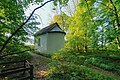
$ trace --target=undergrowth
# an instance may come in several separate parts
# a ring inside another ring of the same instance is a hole
[[[52,56],[52,62],[50,64],[50,68],[51,66],[49,73],[49,78],[47,79],[58,80],[92,80],[90,79],[99,80],[119,80],[120,78],[120,64],[117,63],[120,61],[120,52],[118,51],[95,51],[81,52],[77,52],[70,49],[63,49],[59,51]],[[108,73],[108,74],[104,72],[98,72],[101,70],[98,70],[95,68],[94,67],[98,67],[100,69],[104,71],[107,71]],[[93,67],[90,67],[89,65],[95,66]],[[109,72],[112,72],[112,74],[109,74]],[[116,73],[116,75],[112,75],[115,73]]]

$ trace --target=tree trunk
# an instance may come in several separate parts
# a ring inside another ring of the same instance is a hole
[[[86,53],[88,48],[87,45],[87,31],[85,34],[85,42],[84,45],[85,51]]]
[[[110,2],[112,5],[114,10],[113,11],[114,14],[116,19],[115,19],[117,26],[117,30],[119,30],[119,26],[120,26],[119,22],[119,18],[117,13],[117,9],[112,0],[110,0]],[[118,49],[120,49],[120,41],[118,35],[116,38],[116,41],[118,45]],[[115,27],[114,22],[113,24],[114,29]]]
[[[12,37],[18,33],[21,28],[23,28],[23,27],[30,19],[36,10],[42,7],[46,4],[52,1],[53,1],[55,0],[51,0],[46,2],[45,3],[38,7],[34,9],[28,18],[24,23],[19,26],[19,28],[14,31],[11,35],[4,43],[0,50],[0,53],[2,53],[2,52],[6,46],[12,38]]]

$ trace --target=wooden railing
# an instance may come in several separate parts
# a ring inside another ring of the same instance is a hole
[[[5,68],[3,70],[1,70],[1,72],[0,72],[0,77],[6,77],[13,74],[18,74],[18,73],[22,73],[22,75],[26,75],[26,76],[22,77],[21,75],[17,76],[16,77],[14,76],[16,80],[16,78],[19,78],[17,80],[27,80],[27,79],[33,80],[33,65],[31,65],[27,60],[21,60],[21,61],[12,61],[12,62],[5,62],[5,63],[0,63],[0,65],[2,65],[3,67],[5,67],[5,65],[14,66],[14,67],[11,68]],[[29,73],[27,75],[25,74],[26,72]],[[16,66],[14,66],[14,63]],[[18,64],[18,65],[17,64]],[[29,74],[29,75],[28,75]]]

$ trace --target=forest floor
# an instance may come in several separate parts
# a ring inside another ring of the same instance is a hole
[[[37,54],[31,53],[30,53],[32,56],[31,63],[33,64],[34,70],[33,68],[34,74],[34,80],[44,80],[44,78],[48,75],[49,65],[50,60],[51,62],[50,58],[45,57]]]
[[[44,79],[48,76],[48,72],[50,68],[49,69],[49,64],[51,61],[51,59],[37,54],[31,53],[30,53],[32,56],[31,63],[33,64],[34,68],[34,78],[35,76],[34,80],[46,80]],[[116,80],[120,80],[120,75],[119,75],[116,73],[112,71],[107,71],[92,65],[90,65],[89,68],[94,72],[100,73],[110,76],[116,77],[118,79]]]
[[[112,71],[107,71],[97,67],[92,65],[90,65],[89,68],[94,72],[104,74],[106,75],[115,77],[117,80],[120,80],[120,74],[119,76],[116,72]]]

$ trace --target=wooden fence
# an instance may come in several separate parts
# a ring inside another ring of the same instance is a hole
[[[33,76],[34,78],[33,73],[33,65],[31,64],[26,60],[22,60],[18,61],[14,61],[4,62],[2,63],[1,61],[0,66],[0,78],[11,77],[12,75],[12,78],[10,79],[15,80],[29,80],[27,79],[32,80],[33,80]],[[4,56],[0,56],[0,59],[4,58],[2,57]]]

